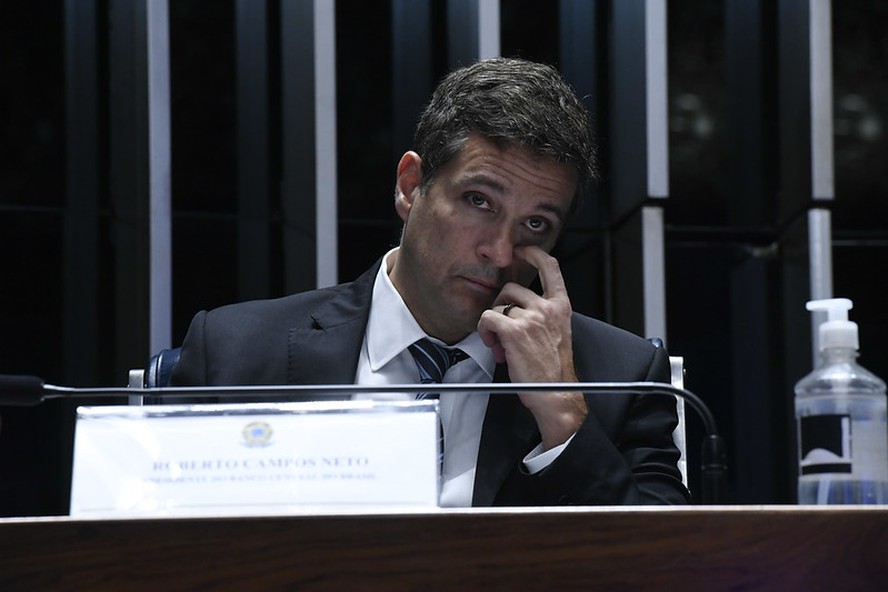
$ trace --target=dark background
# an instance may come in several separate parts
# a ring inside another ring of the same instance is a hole
[[[729,443],[730,499],[737,503],[793,503],[795,492],[795,440],[791,406],[792,384],[810,368],[810,332],[804,307],[807,291],[787,270],[805,260],[804,228],[807,206],[787,195],[785,161],[786,112],[778,108],[789,72],[779,64],[782,2],[749,2],[755,11],[737,10],[737,1],[685,0],[668,3],[670,196],[665,204],[668,341],[670,352],[685,357],[688,387],[709,402]],[[124,352],[116,345],[128,330],[115,312],[139,296],[121,280],[119,226],[129,223],[112,197],[115,120],[110,116],[115,89],[109,72],[114,54],[108,14],[115,2],[96,2],[95,146],[68,146],[72,122],[66,119],[66,12],[70,2],[0,2],[0,118],[0,373],[38,375],[50,383],[68,385],[125,385],[127,369],[143,366],[148,356]],[[238,284],[235,11],[234,1],[177,0],[170,2],[173,188],[173,345],[181,340],[195,311],[254,296]],[[833,210],[834,294],[855,300],[851,318],[861,324],[861,364],[888,378],[888,317],[884,296],[888,263],[888,79],[888,5],[877,0],[832,3],[836,197]],[[388,1],[338,0],[336,10],[340,280],[353,279],[398,239],[399,224],[391,206],[395,163],[406,148],[393,134],[391,8]],[[67,513],[74,403],[54,401],[35,408],[0,407],[0,516]],[[609,245],[616,232],[608,218],[612,135],[609,58],[611,2],[597,2],[597,20],[589,26],[600,47],[598,85],[590,100],[602,144],[602,182],[558,249],[575,309],[613,322],[615,304],[609,282]],[[558,2],[503,0],[501,54],[560,63]],[[445,2],[431,1],[432,29],[431,82],[447,71]],[[274,178],[268,198],[271,270],[280,270],[281,215]],[[90,150],[98,173],[85,189],[71,166],[80,150]],[[69,199],[74,190],[89,190],[96,200],[96,216],[84,221]],[[88,230],[92,275],[76,272],[84,246],[71,227]],[[272,130],[281,115],[274,91],[281,82],[271,74],[269,108]],[[283,294],[283,273],[271,273],[262,295]],[[738,54],[732,38],[754,35],[756,52]],[[692,486],[699,425],[689,416]],[[280,165],[279,137],[271,133],[269,163],[272,174]],[[748,67],[756,73],[753,89],[736,75]],[[75,301],[73,286],[92,288],[90,299]],[[268,2],[271,23],[280,15],[276,2]],[[273,67],[277,40],[271,35],[269,53]]]

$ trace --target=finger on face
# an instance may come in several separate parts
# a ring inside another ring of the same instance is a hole
[[[558,261],[553,257],[537,246],[516,247],[515,254],[520,258],[528,262],[538,271],[543,292],[543,297],[548,298],[556,296],[566,295],[566,289]]]

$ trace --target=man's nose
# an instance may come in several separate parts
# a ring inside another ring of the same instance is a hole
[[[501,225],[494,228],[489,229],[489,233],[483,237],[479,247],[479,255],[483,258],[488,260],[496,267],[501,268],[505,268],[511,265],[514,257],[514,249],[516,245],[511,228],[505,225]]]

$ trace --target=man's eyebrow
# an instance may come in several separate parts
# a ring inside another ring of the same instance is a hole
[[[566,213],[560,208],[554,205],[546,203],[542,203],[537,207],[542,210],[549,212],[555,216],[558,219],[559,223],[563,224],[566,217]]]
[[[499,194],[505,193],[506,190],[504,185],[485,174],[481,173],[469,173],[456,178],[456,182],[461,185],[479,185],[484,186]]]

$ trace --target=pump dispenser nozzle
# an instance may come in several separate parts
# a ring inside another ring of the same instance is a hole
[[[827,348],[838,347],[852,348],[856,351],[859,347],[858,332],[857,324],[848,320],[848,312],[853,306],[852,300],[845,298],[835,298],[810,301],[805,306],[810,311],[827,311],[827,320],[819,325],[819,349],[823,350]]]

